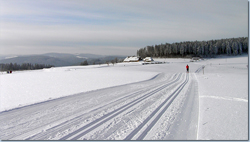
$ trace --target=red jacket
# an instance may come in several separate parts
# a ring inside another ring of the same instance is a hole
[[[187,69],[190,67],[187,65],[186,68]]]

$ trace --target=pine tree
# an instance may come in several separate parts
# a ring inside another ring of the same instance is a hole
[[[226,51],[227,55],[231,55],[231,51],[230,42],[227,42],[226,49]]]
[[[242,45],[239,41],[238,43],[239,51],[240,56],[242,53]]]
[[[180,53],[182,56],[183,58],[184,52],[184,47],[181,43],[180,48]]]
[[[80,63],[80,65],[85,66],[89,65],[86,59],[84,62]]]
[[[234,41],[232,46],[233,50],[233,55],[238,55],[238,44],[235,42]]]

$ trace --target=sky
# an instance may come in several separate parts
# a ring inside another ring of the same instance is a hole
[[[248,37],[248,0],[0,0],[0,54],[15,54],[20,55],[39,54],[55,52],[58,53],[88,53],[104,55],[136,55],[136,51],[149,45],[187,41],[197,41],[227,38]]]

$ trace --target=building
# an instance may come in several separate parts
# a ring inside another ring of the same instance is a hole
[[[137,62],[143,60],[141,59],[143,58],[139,57],[131,56],[133,57],[129,56],[125,58],[124,61],[125,62]]]
[[[144,62],[153,62],[154,61],[152,57],[146,57],[144,60]]]

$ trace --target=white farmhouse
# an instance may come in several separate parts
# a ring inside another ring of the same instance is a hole
[[[144,60],[144,62],[153,62],[154,61],[152,57],[146,57]]]
[[[141,57],[137,57],[133,56],[131,57],[129,56],[125,58],[124,61],[125,62],[137,62],[141,60]]]

